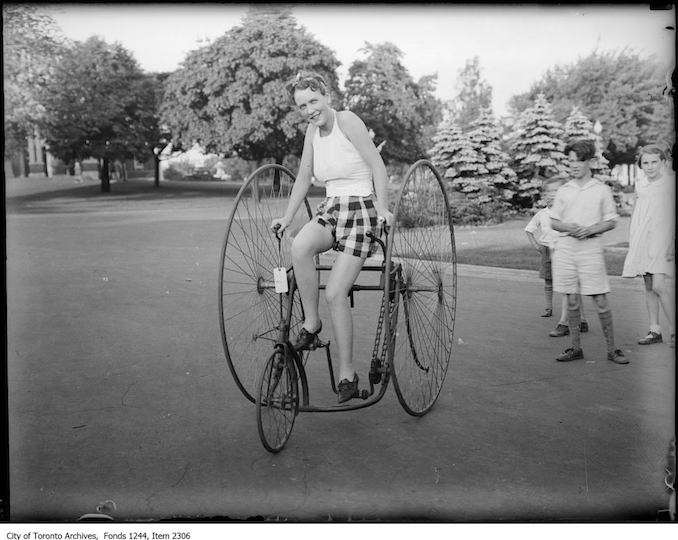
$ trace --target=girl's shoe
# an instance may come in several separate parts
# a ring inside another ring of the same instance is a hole
[[[357,373],[354,376],[353,381],[349,381],[348,379],[343,379],[339,382],[338,389],[338,403],[343,403],[352,399],[360,396],[358,388],[358,383],[359,379]]]
[[[546,308],[543,314],[541,314],[541,317],[552,317],[552,309],[550,308]]]
[[[302,326],[300,331],[293,346],[296,351],[309,350],[314,350],[318,347],[320,343],[318,337],[318,335],[322,329],[322,322],[320,322],[320,325],[317,331],[311,333]]]
[[[663,339],[661,334],[653,331],[649,331],[648,335],[638,341],[638,344],[643,345],[647,345],[657,343],[662,343]]]

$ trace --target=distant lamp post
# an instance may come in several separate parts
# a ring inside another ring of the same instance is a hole
[[[602,126],[599,120],[596,120],[596,121],[593,127],[594,133],[596,133],[596,135],[600,135],[600,134],[602,131]]]

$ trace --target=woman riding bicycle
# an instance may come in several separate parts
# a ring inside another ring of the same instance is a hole
[[[318,310],[319,294],[314,256],[333,248],[338,253],[327,280],[325,292],[338,348],[339,368],[338,402],[342,403],[359,396],[358,377],[353,364],[353,325],[348,296],[362,268],[364,261],[377,246],[367,233],[378,234],[378,220],[383,219],[387,225],[391,223],[392,215],[388,210],[387,175],[385,165],[362,120],[350,111],[335,111],[331,106],[331,99],[325,79],[315,73],[298,74],[288,86],[288,92],[302,115],[308,120],[299,171],[295,181],[285,215],[272,221],[272,229],[282,232],[287,228],[307,194],[313,177],[326,187],[326,199],[318,206],[316,216],[302,228],[293,240],[291,253],[294,271],[304,311],[305,320],[294,344],[296,350],[306,350],[313,344],[322,328]]]

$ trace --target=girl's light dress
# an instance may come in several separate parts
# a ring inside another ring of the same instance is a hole
[[[645,274],[674,274],[675,268],[675,260],[667,260],[667,252],[675,243],[675,177],[664,174],[661,178],[653,182],[643,178],[636,183],[636,200],[630,226],[629,250],[626,257],[622,273],[622,277],[633,277]]]

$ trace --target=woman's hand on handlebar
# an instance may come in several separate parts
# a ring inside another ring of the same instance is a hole
[[[387,227],[391,225],[393,218],[393,214],[386,208],[378,204],[375,204],[375,207],[378,213],[378,218],[380,223]]]
[[[277,234],[282,234],[285,229],[289,226],[289,222],[284,218],[276,218],[272,220],[270,229]]]

